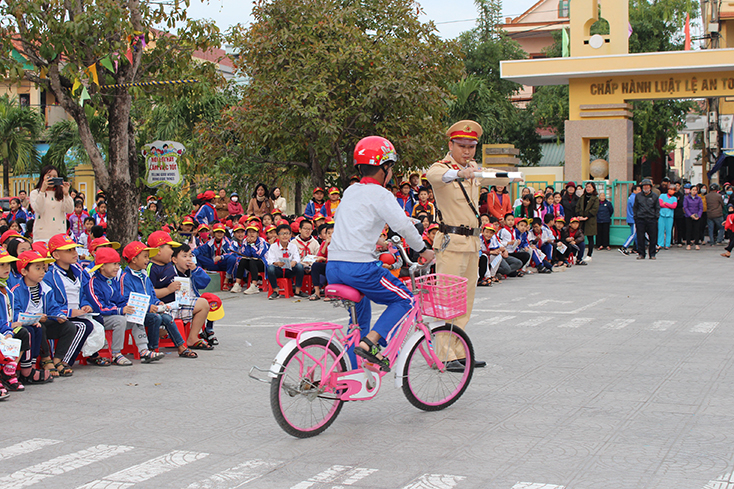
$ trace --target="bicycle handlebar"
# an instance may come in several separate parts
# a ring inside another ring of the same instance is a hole
[[[396,235],[391,238],[390,240],[399,250],[404,261],[409,267],[409,271],[413,277],[417,271],[423,271],[428,269],[433,264],[435,260],[432,260],[421,265],[421,264],[413,262],[408,256],[404,248],[401,243],[401,237]]]

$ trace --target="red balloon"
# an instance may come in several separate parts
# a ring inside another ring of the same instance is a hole
[[[393,265],[396,261],[395,256],[390,253],[385,252],[387,253],[382,253],[379,257],[380,261],[388,265]]]

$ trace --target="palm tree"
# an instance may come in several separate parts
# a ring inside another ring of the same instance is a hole
[[[91,164],[91,161],[84,147],[75,121],[68,119],[53,124],[48,130],[47,139],[49,149],[43,159],[44,163],[56,166],[62,174],[77,165],[69,165],[69,158],[77,163]],[[103,157],[106,161],[108,152],[108,139],[103,136],[107,133],[107,122],[105,116],[95,115],[88,119],[90,128],[95,140],[101,142],[98,146]]]
[[[44,128],[44,121],[40,114],[29,107],[21,106],[16,99],[11,99],[7,94],[0,98],[0,156],[3,166],[3,189],[5,197],[9,196],[10,188],[9,176],[11,168],[16,172],[21,173],[27,171],[39,157],[35,144]]]

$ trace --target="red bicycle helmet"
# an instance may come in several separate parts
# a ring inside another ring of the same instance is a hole
[[[393,145],[390,141],[385,138],[378,136],[369,136],[359,141],[356,146],[354,152],[354,166],[362,165],[379,166],[386,163],[396,163],[398,158],[397,154]]]

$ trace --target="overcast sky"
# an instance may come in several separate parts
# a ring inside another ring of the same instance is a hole
[[[437,25],[440,35],[447,39],[454,38],[464,31],[474,27],[477,10],[472,0],[423,0],[419,2],[425,11],[425,20],[433,20]],[[252,0],[191,0],[189,15],[194,18],[204,18],[213,19],[223,31],[230,26],[239,23],[248,24],[251,20],[250,15]],[[504,2],[503,17],[516,17],[535,4],[537,0],[511,0]]]

